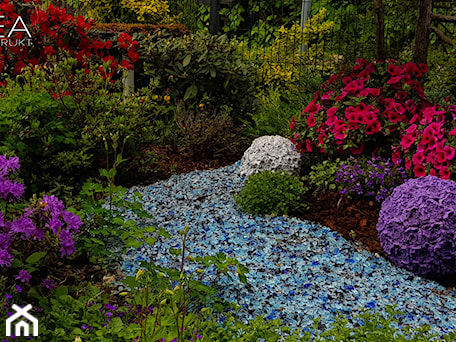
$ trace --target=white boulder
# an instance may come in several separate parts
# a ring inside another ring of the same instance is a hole
[[[253,141],[251,146],[245,151],[241,160],[240,175],[247,179],[250,175],[264,171],[274,171],[272,172],[284,171],[293,176],[299,176],[300,170],[301,156],[294,144],[288,139],[278,135],[274,136],[263,136],[258,138]]]

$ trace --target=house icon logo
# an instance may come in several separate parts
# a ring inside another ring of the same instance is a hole
[[[38,336],[38,320],[27,312],[33,307],[29,304],[23,308],[21,308],[13,303],[12,308],[17,312],[9,317],[6,321],[6,336],[10,338],[12,334],[11,331],[11,326],[14,321],[21,317],[25,318],[31,322],[33,326],[33,336]],[[24,320],[19,320],[15,325],[15,331],[14,336],[29,336],[29,324]]]

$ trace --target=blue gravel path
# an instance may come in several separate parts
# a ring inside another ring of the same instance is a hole
[[[403,324],[409,324],[413,327],[424,324],[430,325],[432,333],[441,333],[456,329],[456,292],[448,291],[436,283],[416,276],[395,266],[381,258],[358,248],[328,228],[294,218],[253,216],[241,212],[233,200],[233,195],[239,193],[243,185],[243,180],[238,174],[240,162],[231,166],[209,171],[196,171],[188,174],[176,175],[167,180],[143,187],[132,187],[129,192],[138,191],[143,195],[144,206],[153,217],[152,224],[158,228],[163,227],[173,235],[172,239],[159,242],[147,251],[142,248],[129,251],[124,257],[122,269],[127,274],[134,274],[141,260],[148,260],[147,255],[152,255],[155,260],[165,266],[171,266],[171,260],[166,252],[169,247],[181,248],[181,237],[177,232],[188,225],[191,229],[187,241],[187,251],[193,255],[214,255],[220,251],[235,257],[249,269],[248,284],[223,278],[218,282],[222,298],[238,303],[242,308],[239,314],[241,319],[247,320],[263,313],[268,319],[281,318],[285,325],[306,330],[312,325],[314,318],[321,318],[320,329],[329,328],[337,311],[350,315],[360,313],[362,308],[368,308],[375,312],[383,312],[386,305],[398,304],[397,309],[406,313],[400,319]]]

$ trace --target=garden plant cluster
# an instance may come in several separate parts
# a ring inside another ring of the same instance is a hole
[[[125,187],[153,181],[176,172],[177,165],[165,165],[160,150],[170,150],[191,159],[219,166],[238,160],[251,141],[260,135],[279,134],[291,138],[303,156],[302,180],[282,173],[253,174],[235,200],[241,209],[255,215],[292,215],[310,208],[300,200],[308,191],[323,192],[337,191],[352,198],[362,198],[399,206],[411,196],[400,192],[400,186],[427,176],[453,183],[455,179],[456,107],[451,96],[437,104],[426,97],[426,73],[434,81],[427,65],[392,60],[386,62],[358,59],[354,65],[335,73],[336,65],[320,68],[307,58],[308,68],[282,69],[271,59],[256,60],[261,51],[279,51],[291,61],[305,42],[322,60],[332,58],[322,50],[324,37],[335,25],[325,19],[324,9],[300,33],[296,23],[272,16],[268,46],[251,46],[244,40],[226,36],[211,36],[204,30],[184,35],[159,26],[148,34],[117,33],[112,39],[103,39],[91,29],[94,21],[81,15],[75,17],[50,2],[46,7],[37,0],[0,0],[0,10],[7,20],[0,31],[3,35],[19,16],[27,17],[33,46],[26,48],[2,46],[0,58],[0,294],[0,331],[5,331],[5,319],[13,314],[12,303],[32,303],[34,316],[42,323],[37,341],[272,341],[375,340],[376,336],[395,341],[426,341],[438,337],[429,335],[427,326],[399,331],[390,327],[400,312],[390,307],[384,315],[364,313],[356,318],[364,323],[353,329],[343,317],[336,317],[333,328],[320,332],[316,321],[312,331],[301,331],[282,326],[281,320],[268,320],[260,316],[247,323],[236,318],[237,303],[227,303],[217,295],[216,280],[226,277],[248,283],[248,269],[235,258],[221,252],[212,256],[191,256],[185,250],[190,226],[180,232],[182,248],[169,248],[176,266],[168,269],[152,261],[140,264],[135,276],[121,277],[122,286],[117,288],[105,280],[114,274],[120,258],[128,249],[153,245],[172,236],[165,229],[149,224],[152,217],[144,208],[139,192],[127,201]],[[81,1],[89,7],[89,15],[98,19],[150,22],[189,21],[183,13],[173,16],[175,2],[155,0],[159,12],[144,1]],[[419,240],[407,241],[418,251],[407,256],[395,254],[398,264],[418,273],[423,269],[436,273],[456,271],[441,266],[439,253],[423,255]],[[448,238],[455,229],[452,219],[432,236],[441,251],[455,251]],[[126,96],[122,78],[135,67],[146,82]],[[250,1],[243,19],[233,12],[221,13],[239,21],[224,30],[235,32],[254,10]],[[407,209],[409,216],[418,207],[431,214],[420,198]],[[282,42],[289,31],[296,38],[289,50]],[[216,269],[214,281],[209,284],[203,280],[211,267]],[[255,11],[268,15],[269,8],[263,0]],[[436,219],[423,216],[423,222],[434,230]],[[439,337],[446,341],[455,340],[455,332]],[[187,264],[197,264],[196,272],[186,272]],[[92,279],[82,273],[94,268]],[[199,22],[208,10],[201,6]],[[26,32],[18,32],[16,39],[25,38]],[[2,341],[21,340],[14,335]],[[392,238],[385,227],[385,241]],[[447,209],[444,218],[455,217]],[[442,197],[450,190],[442,187]],[[381,221],[387,227],[387,215]]]

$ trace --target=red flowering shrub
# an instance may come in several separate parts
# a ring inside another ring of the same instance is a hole
[[[314,152],[324,153],[332,156],[338,154],[377,154],[392,159],[396,165],[403,164],[411,177],[420,177],[426,175],[437,175],[445,179],[449,178],[454,167],[450,162],[455,157],[456,138],[456,130],[454,122],[456,118],[456,106],[441,108],[427,101],[419,79],[429,70],[425,64],[408,63],[399,65],[393,61],[385,62],[368,62],[359,58],[353,68],[332,76],[316,93],[312,100],[297,119],[293,118],[289,127],[296,132],[291,139],[303,154]]]
[[[117,41],[93,39],[88,36],[88,32],[93,22],[81,16],[75,18],[66,13],[66,9],[53,6],[52,4],[44,11],[37,6],[38,0],[17,2],[13,0],[0,0],[0,14],[5,17],[0,32],[4,37],[0,39],[0,47],[2,51],[0,55],[0,71],[9,75],[18,75],[24,67],[44,64],[49,56],[60,56],[60,50],[68,51],[78,61],[79,65],[88,71],[88,63],[92,61],[100,63],[111,60],[111,73],[106,75],[111,77],[117,69],[119,63],[123,67],[131,70],[132,64],[139,60],[138,43],[127,34],[121,34],[117,37]],[[107,55],[107,50],[117,47],[124,51],[129,57],[119,61],[114,56]],[[23,19],[15,26],[19,16]],[[5,83],[4,79],[0,79],[0,83]],[[25,21],[25,27],[21,24]]]

